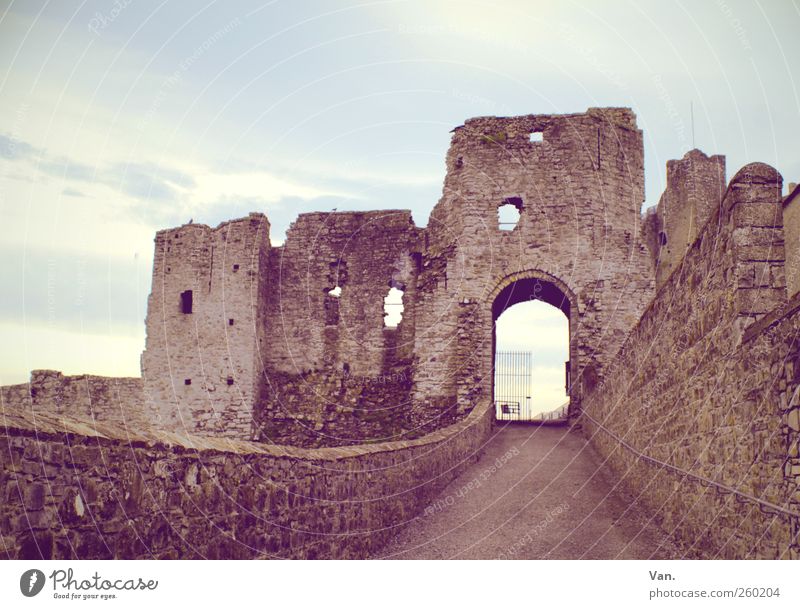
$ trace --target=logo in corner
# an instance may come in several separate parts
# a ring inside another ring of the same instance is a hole
[[[23,595],[27,597],[34,597],[43,589],[45,582],[45,574],[41,571],[37,569],[31,569],[24,572],[20,579],[20,589]]]

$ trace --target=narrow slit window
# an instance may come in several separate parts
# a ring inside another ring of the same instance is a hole
[[[191,314],[193,310],[193,295],[192,290],[187,290],[182,292],[180,296],[180,300],[181,310],[183,314]]]
[[[325,287],[325,291],[327,295],[324,302],[324,317],[326,326],[334,326],[338,324],[340,320],[340,300],[342,292],[341,286],[337,286],[329,290]]]

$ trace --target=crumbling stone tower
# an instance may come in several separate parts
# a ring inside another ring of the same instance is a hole
[[[146,348],[141,357],[146,400],[156,424],[164,429],[238,438],[250,438],[253,409],[262,390],[258,345],[263,344],[266,324],[263,296],[268,281],[269,223],[264,215],[255,213],[246,218],[226,222],[214,229],[204,225],[190,224],[156,234],[152,289],[148,301]]]
[[[572,409],[579,408],[582,383],[597,384],[607,357],[615,353],[653,294],[653,270],[640,235],[641,204],[644,198],[642,133],[636,126],[634,114],[629,109],[607,108],[569,115],[535,115],[507,118],[476,118],[455,129],[447,160],[447,174],[442,198],[434,210],[427,230],[428,242],[417,317],[416,399],[421,409],[426,401],[433,410],[455,403],[460,411],[470,410],[478,400],[490,396],[494,321],[507,307],[526,299],[539,298],[561,309],[570,321],[570,372]],[[508,231],[498,223],[498,207],[512,204],[520,213],[518,224]]]
[[[648,245],[653,253],[656,272],[656,286],[660,287],[683,259],[686,251],[697,238],[701,230],[720,204],[726,189],[725,175],[726,171],[725,157],[721,155],[706,156],[702,151],[695,149],[686,153],[682,159],[667,161],[667,185],[656,208],[649,210],[645,220],[645,228]]]

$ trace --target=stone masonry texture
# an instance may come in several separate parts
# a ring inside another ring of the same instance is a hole
[[[798,389],[800,382],[798,335],[800,320],[797,304],[787,303],[783,273],[783,239],[780,221],[780,175],[767,165],[755,164],[743,168],[732,180],[723,199],[683,259],[666,280],[625,343],[605,378],[584,400],[583,424],[591,441],[626,481],[644,496],[678,538],[712,558],[798,558],[798,518],[773,510],[687,476],[685,471],[797,513],[800,483],[798,460]],[[640,458],[641,453],[682,470],[678,472]],[[620,438],[635,450],[623,447]]]
[[[50,559],[339,558],[364,558],[382,546],[398,529],[413,518],[450,480],[477,458],[492,423],[493,408],[486,404],[458,424],[417,440],[343,448],[306,449],[273,446],[251,442],[176,435],[164,432],[136,433],[113,424],[92,426],[47,414],[32,418],[26,413],[5,412],[5,434],[0,437],[0,545],[7,558]]]

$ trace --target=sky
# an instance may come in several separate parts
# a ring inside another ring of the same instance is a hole
[[[726,154],[729,178],[744,164],[758,160],[774,165],[789,181],[800,181],[797,59],[800,55],[800,8],[797,1],[565,1],[451,2],[434,0],[289,2],[121,0],[102,2],[0,1],[0,200],[1,228],[0,384],[23,382],[34,367],[112,375],[139,375],[155,231],[193,220],[211,225],[258,210],[270,216],[272,241],[279,245],[296,214],[309,211],[411,208],[416,224],[422,227],[441,193],[450,130],[472,116],[580,112],[595,106],[633,107],[645,136],[646,206],[655,204],[664,186],[665,163],[695,146],[710,154]]]

